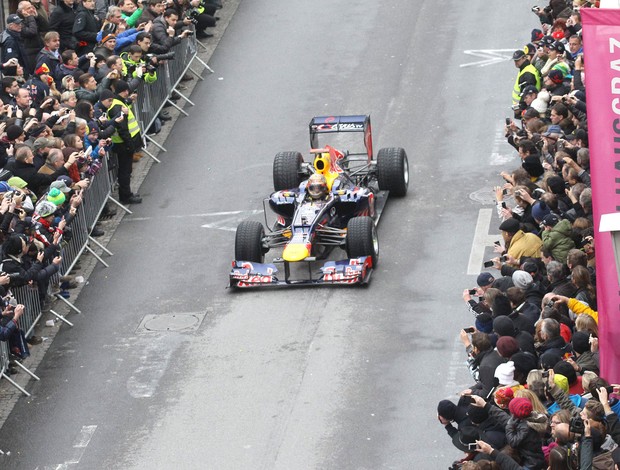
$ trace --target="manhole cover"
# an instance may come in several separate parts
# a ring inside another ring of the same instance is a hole
[[[205,316],[205,313],[175,313],[172,314],[146,315],[139,326],[137,331],[158,332],[171,332],[194,331],[198,329],[202,322]]]

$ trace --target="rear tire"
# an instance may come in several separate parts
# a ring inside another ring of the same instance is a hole
[[[240,261],[246,261],[259,263],[263,263],[265,251],[262,241],[265,234],[264,229],[261,223],[256,221],[242,221],[237,228],[235,240],[235,260]]]
[[[379,189],[389,191],[391,195],[398,197],[403,197],[407,194],[409,179],[409,174],[408,159],[404,148],[384,148],[379,150],[377,157],[377,178]]]
[[[375,224],[372,218],[367,216],[363,216],[350,219],[347,225],[346,250],[349,258],[357,258],[363,256],[370,256],[372,259],[373,267],[377,266],[379,254],[379,246],[377,233]]]
[[[289,151],[287,152],[280,152],[275,156],[273,166],[273,176],[274,190],[277,191],[297,188],[302,180],[301,166],[303,162],[303,157],[300,152]]]

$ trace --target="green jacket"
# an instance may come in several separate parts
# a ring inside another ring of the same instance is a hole
[[[571,237],[572,233],[572,228],[570,223],[567,219],[563,219],[550,230],[546,230],[542,232],[543,247],[551,252],[551,253],[556,260],[562,263],[566,262],[568,252],[575,247],[575,243]]]

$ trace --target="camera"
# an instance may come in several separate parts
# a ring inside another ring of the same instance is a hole
[[[191,21],[193,24],[197,24],[198,20],[198,16],[200,15],[200,12],[195,8],[192,9],[187,12],[187,13],[186,17],[191,20]]]
[[[538,6],[533,6],[531,10],[533,12],[537,13],[540,9],[540,7]]]
[[[508,258],[507,259],[507,255],[504,255],[500,256],[500,261],[502,262],[506,262]]]
[[[468,328],[464,328],[464,330],[466,333],[470,333],[470,334],[475,332],[475,328],[474,327],[470,327]]]
[[[578,434],[583,434],[585,429],[584,423],[582,418],[580,417],[574,417],[570,419],[569,428],[569,432],[570,432]]]
[[[477,444],[475,443],[469,443],[468,445],[468,449],[469,451],[473,451],[477,450]]]
[[[502,201],[501,205],[503,209],[507,209],[507,205],[506,205],[505,201]]]
[[[547,370],[542,372],[542,378],[544,379],[548,379],[549,375],[549,371]]]
[[[468,291],[469,295],[476,295],[477,291],[476,289],[471,289]]]
[[[512,121],[510,118],[505,118],[505,124],[508,126],[510,126]]]
[[[485,261],[483,264],[484,267],[486,268],[493,267],[494,264],[493,261]]]
[[[553,307],[555,303],[555,301],[554,300],[550,300],[550,302],[549,300],[545,306],[547,307],[552,308],[553,308]]]
[[[152,59],[157,59],[158,63],[159,61],[170,60],[174,60],[175,56],[175,51],[169,51],[169,52],[161,54],[146,54],[146,58],[150,61],[152,61]]]
[[[194,31],[189,30],[188,32],[187,30],[187,36],[191,36],[194,35]]]

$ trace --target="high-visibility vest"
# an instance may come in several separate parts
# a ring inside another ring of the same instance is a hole
[[[521,77],[526,73],[532,73],[536,78],[536,87],[539,91],[541,88],[541,79],[540,72],[531,64],[529,64],[520,71],[516,78],[513,90],[512,96],[513,104],[517,105],[520,101],[521,86],[520,88],[521,81]]]
[[[127,119],[128,130],[131,136],[131,137],[135,137],[140,131],[138,123],[132,111],[131,106],[121,101],[116,98],[114,98],[109,108],[107,113],[109,119],[112,119],[110,112],[115,106],[119,106],[128,108],[129,112],[125,119]],[[122,143],[123,140],[116,129],[115,132],[111,139],[113,143]]]

